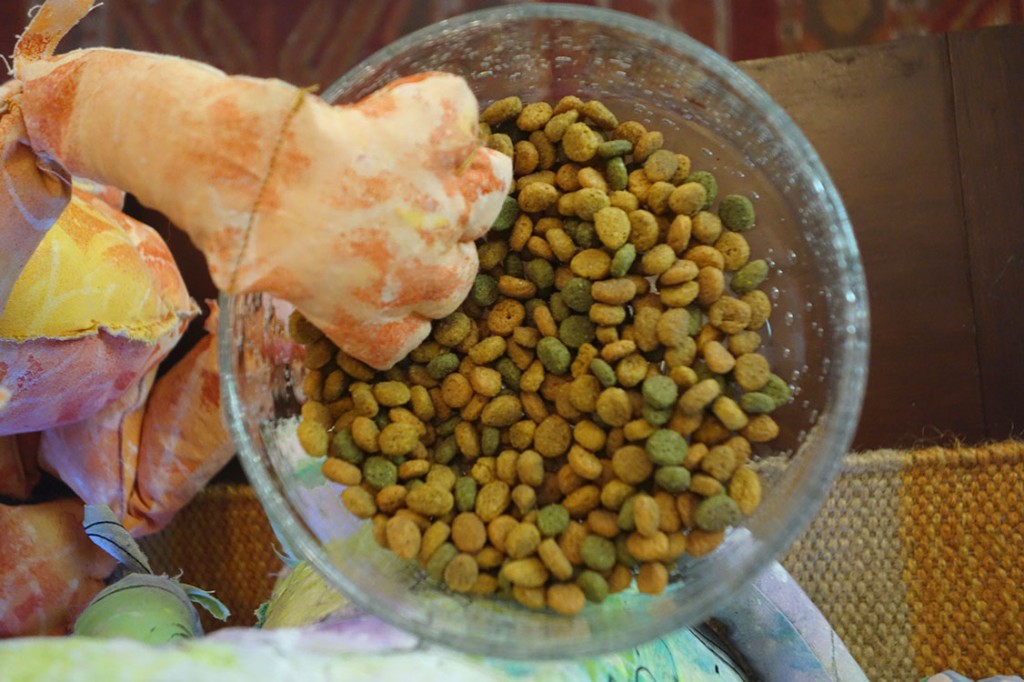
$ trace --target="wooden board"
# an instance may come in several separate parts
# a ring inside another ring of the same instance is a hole
[[[948,38],[965,225],[967,231],[983,403],[988,437],[999,438],[1024,433],[1024,302],[1024,116],[1024,31],[1019,26],[952,34]]]
[[[959,156],[946,37],[938,36],[876,46],[793,56],[745,63],[741,66],[787,110],[814,145],[842,195],[853,224],[866,271],[871,309],[871,353],[867,394],[854,448],[897,447],[956,436],[972,442],[986,436],[963,205],[960,188]]]

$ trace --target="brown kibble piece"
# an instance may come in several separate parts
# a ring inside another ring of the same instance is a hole
[[[571,428],[564,418],[559,415],[550,415],[539,424],[534,435],[534,448],[544,457],[556,457],[563,454],[568,450],[572,440]]]
[[[502,569],[502,573],[509,581],[518,586],[527,587],[542,587],[547,581],[550,573],[541,560],[535,557],[530,557],[507,562]]]
[[[636,531],[641,535],[647,537],[652,537],[659,532],[661,516],[661,512],[660,507],[653,497],[645,494],[640,494],[635,497],[633,503],[633,509]]]
[[[325,460],[322,466],[322,470],[325,477],[331,480],[346,486],[358,486],[362,480],[362,472],[358,467],[346,461],[334,457],[330,457]]]
[[[573,569],[572,564],[554,538],[546,538],[538,545],[537,552],[538,555],[545,566],[557,580],[567,580],[571,578],[573,573]]]
[[[546,599],[547,606],[558,613],[565,615],[572,615],[582,611],[586,603],[586,598],[582,589],[574,583],[557,583],[547,586]]]
[[[348,511],[358,518],[367,519],[373,517],[377,510],[373,494],[367,490],[361,487],[353,486],[345,489],[341,494],[341,498],[344,505]]]
[[[487,540],[486,528],[482,520],[473,512],[464,512],[459,514],[451,522],[451,538],[456,547],[462,552],[475,553],[483,548]]]
[[[610,426],[623,426],[629,421],[632,415],[632,405],[627,394],[623,389],[616,387],[611,387],[604,390],[597,399],[596,412],[604,423]]]
[[[490,522],[503,513],[508,506],[511,492],[508,484],[498,479],[485,484],[479,491],[475,501],[476,514],[485,522]]]
[[[728,485],[728,494],[737,504],[741,512],[745,515],[753,514],[761,503],[762,493],[762,488],[759,476],[754,470],[747,468],[741,468],[734,473]]]
[[[668,571],[665,565],[657,561],[643,563],[640,568],[637,575],[637,589],[642,594],[649,594],[653,595],[660,594],[665,590],[668,582]]]
[[[630,485],[635,485],[641,483],[649,478],[653,472],[654,466],[641,446],[633,445],[627,445],[617,449],[612,458],[612,468],[618,478],[623,482]]]
[[[691,556],[698,557],[702,557],[708,555],[718,547],[724,539],[725,535],[724,531],[711,532],[698,529],[694,529],[687,534],[686,550]]]
[[[403,559],[408,560],[416,558],[421,546],[422,536],[419,528],[409,517],[399,516],[393,516],[386,522],[386,534],[388,546],[398,556]]]
[[[443,574],[443,579],[450,589],[457,592],[470,592],[476,584],[479,573],[479,568],[473,556],[461,552],[451,560],[445,567]]]

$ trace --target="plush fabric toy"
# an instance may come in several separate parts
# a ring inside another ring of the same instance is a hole
[[[123,190],[166,215],[203,250],[216,285],[230,292],[265,291],[293,304],[352,356],[380,369],[394,364],[429,333],[431,320],[448,314],[464,299],[478,267],[473,241],[489,228],[511,183],[511,160],[477,141],[477,102],[464,80],[447,74],[426,74],[397,81],[353,106],[331,106],[313,94],[280,81],[229,76],[206,65],[173,57],[99,48],[54,55],[58,41],[93,7],[93,0],[46,0],[36,13],[14,49],[13,79],[0,87],[0,464],[0,496],[25,501],[44,467],[68,484],[82,502],[107,505],[134,535],[160,529],[231,456],[233,449],[220,420],[217,358],[211,335],[156,381],[157,368],[198,312],[160,235],[119,211]],[[58,527],[81,510],[63,503],[54,507],[21,504],[1,507],[0,635],[63,632],[110,565],[89,547],[48,557],[33,528]],[[61,583],[78,584],[80,593],[69,601]],[[78,177],[99,183],[86,192]]]

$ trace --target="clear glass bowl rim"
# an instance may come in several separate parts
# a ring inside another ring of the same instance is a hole
[[[835,390],[831,397],[830,430],[818,440],[819,454],[806,466],[809,483],[799,488],[777,535],[755,548],[738,571],[707,594],[698,595],[698,600],[709,613],[712,605],[737,591],[790,545],[811,521],[812,514],[798,519],[797,509],[819,509],[841,468],[841,459],[851,442],[858,422],[867,378],[869,323],[866,280],[850,221],[835,186],[815,150],[789,116],[751,78],[722,56],[681,32],[621,11],[578,5],[547,3],[504,6],[473,11],[426,26],[375,52],[326,89],[321,97],[330,103],[382,65],[421,42],[437,38],[475,24],[500,26],[501,22],[551,19],[585,22],[628,31],[700,63],[701,68],[725,81],[753,106],[782,137],[787,152],[800,159],[807,175],[817,179],[813,187],[832,217],[838,236],[833,246],[841,290],[847,294],[838,308],[842,316],[832,322],[847,330],[831,365],[836,374]],[[326,556],[310,529],[298,520],[279,483],[263,465],[244,422],[245,408],[240,397],[233,364],[238,352],[234,342],[234,296],[221,291],[218,347],[224,417],[236,446],[242,465],[278,536],[357,606],[428,641],[474,653],[495,656],[494,641],[485,636],[475,638],[471,632],[457,642],[439,640],[438,634],[416,623],[400,622],[347,582]],[[555,640],[546,645],[517,646],[515,642],[503,642],[501,655],[510,658],[559,658],[597,654],[633,646],[694,623],[680,620],[667,626],[663,620],[631,624],[610,647],[607,638],[569,648]]]

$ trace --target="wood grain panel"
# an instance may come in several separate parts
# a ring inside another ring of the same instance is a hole
[[[968,234],[982,392],[989,438],[1001,439],[1024,432],[1024,307],[1021,296],[1024,291],[1024,95],[1024,27],[1014,26],[951,34],[948,40],[966,228]]]
[[[957,436],[970,441],[986,437],[972,311],[971,285],[960,191],[960,176],[945,37],[930,37],[866,48],[858,48],[748,62],[740,65],[788,111],[818,151],[845,201],[859,244],[867,276],[871,309],[871,355],[866,400],[853,448],[896,447]]]

